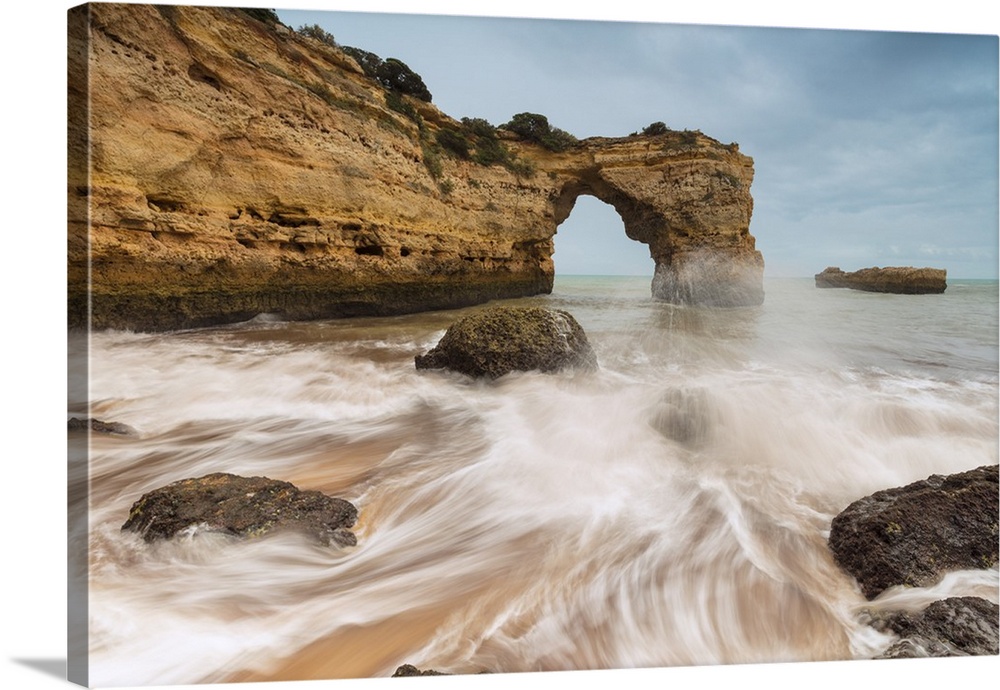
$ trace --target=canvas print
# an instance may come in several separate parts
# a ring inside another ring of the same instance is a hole
[[[69,677],[76,684],[105,687],[882,659],[998,655],[998,526],[997,37],[91,2],[68,13]]]

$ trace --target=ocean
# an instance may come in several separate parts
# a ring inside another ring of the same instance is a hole
[[[950,280],[945,294],[909,296],[814,288],[812,279],[766,279],[764,305],[743,310],[678,307],[650,300],[648,277],[557,277],[552,295],[502,302],[565,309],[583,326],[598,356],[599,370],[511,374],[491,383],[414,367],[413,358],[431,348],[452,321],[482,307],[382,318],[287,323],[266,314],[244,324],[169,333],[98,332],[91,335],[90,400],[74,400],[69,413],[130,425],[136,436],[94,436],[90,453],[89,595],[91,684],[125,685],[388,676],[401,664],[459,673],[651,667],[871,658],[892,641],[863,623],[865,608],[918,608],[947,595],[977,595],[997,602],[998,570],[954,572],[933,587],[889,591],[870,603],[834,562],[826,544],[831,519],[853,501],[878,490],[998,462],[998,281]],[[174,481],[219,471],[271,477],[349,500],[360,509],[356,548],[329,548],[290,533],[246,542],[206,532],[152,545],[119,529],[141,494]]]

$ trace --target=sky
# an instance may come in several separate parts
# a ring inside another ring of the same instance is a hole
[[[423,77],[437,106],[452,117],[483,117],[497,125],[524,111],[546,114],[551,124],[578,136],[624,136],[658,120],[675,129],[698,129],[724,143],[735,142],[755,160],[754,212],[750,228],[764,257],[767,276],[810,276],[832,265],[851,271],[868,266],[909,265],[946,268],[952,278],[996,278],[998,255],[998,44],[996,35],[786,28],[641,22],[284,10],[277,13],[292,28],[318,23],[341,43],[402,60]],[[622,222],[611,207],[584,196],[556,235],[556,273],[651,275],[653,266],[646,247],[625,237]]]

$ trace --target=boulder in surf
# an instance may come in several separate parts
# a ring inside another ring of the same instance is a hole
[[[597,366],[596,357],[584,331],[577,321],[568,312],[536,307],[493,307],[478,311],[455,322],[447,331],[435,347],[425,354],[415,357],[416,369],[449,369],[472,377],[496,379],[514,371],[531,371],[554,372],[570,367],[593,368]]]
[[[201,477],[181,480],[144,494],[133,505],[121,530],[138,532],[146,542],[170,538],[185,530],[192,529],[220,532],[241,537],[257,537],[280,531],[298,531],[311,536],[326,544],[349,546],[356,545],[356,537],[350,530],[357,518],[357,508],[346,500],[328,496],[318,491],[304,491],[287,482],[261,477],[245,477],[224,473],[214,473]]]

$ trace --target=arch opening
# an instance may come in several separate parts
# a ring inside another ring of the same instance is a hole
[[[565,220],[558,225],[553,239],[554,251],[552,257],[556,275],[607,275],[652,277],[655,266],[648,246],[627,236],[623,219],[613,206],[584,191],[577,196]]]

